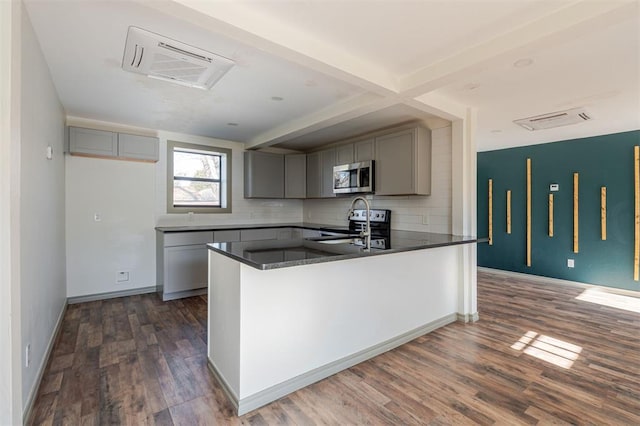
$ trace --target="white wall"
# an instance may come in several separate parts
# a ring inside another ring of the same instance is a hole
[[[27,14],[22,12],[22,62],[20,150],[20,288],[22,345],[18,349],[22,354],[22,404],[25,409],[36,389],[39,372],[46,362],[45,355],[66,302],[65,250],[64,163],[63,149],[64,133],[64,111],[60,103],[47,66]],[[25,367],[25,346],[31,344],[31,362],[29,368]],[[54,154],[52,161],[46,158],[47,146],[52,146]]]
[[[117,291],[142,289],[156,284],[155,255],[155,226],[203,225],[278,222],[298,222],[302,220],[302,200],[244,200],[243,195],[243,144],[191,135],[128,127],[120,124],[91,121],[68,116],[67,124],[116,131],[157,135],[160,140],[160,161],[154,164],[147,163],[66,156],[67,264],[67,297],[85,296]],[[188,214],[166,214],[166,160],[167,140],[232,148],[232,214],[194,214],[190,219]],[[117,284],[116,273],[121,270],[129,271],[130,281]],[[100,222],[93,221],[96,212],[102,217]]]
[[[452,201],[452,156],[451,127],[432,130],[432,181],[431,196],[372,196],[371,208],[388,209],[392,210],[392,229],[441,233],[451,233]],[[347,213],[350,206],[352,197],[347,198],[304,200],[304,221],[314,223],[322,223],[338,225],[347,225]]]
[[[157,164],[156,210],[158,226],[217,224],[302,222],[302,200],[268,200],[244,199],[244,144],[230,141],[168,132],[159,132],[160,144],[160,160]],[[231,149],[233,158],[232,169],[232,214],[199,214],[191,216],[193,220],[189,222],[189,216],[185,214],[166,214],[166,170],[167,140],[216,146]]]
[[[0,424],[19,424],[21,419],[19,349],[15,350],[14,340],[19,341],[19,318],[13,319],[11,314],[19,314],[19,304],[13,302],[15,298],[19,303],[19,268],[13,265],[19,265],[19,249],[14,251],[15,241],[19,241],[13,226],[13,216],[18,218],[19,203],[15,201],[18,192],[11,190],[19,185],[19,90],[13,90],[14,77],[19,84],[20,58],[20,16],[21,4],[16,2],[0,2],[0,349],[0,414]]]
[[[66,180],[67,296],[71,297],[155,286],[155,247],[154,210],[155,164],[80,157],[66,155]],[[117,271],[129,271],[129,281],[118,283],[116,279]],[[99,215],[100,221],[93,220],[95,214]]]

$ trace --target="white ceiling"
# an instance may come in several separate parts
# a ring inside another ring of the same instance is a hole
[[[302,150],[416,118],[435,128],[464,115],[469,106],[477,109],[477,147],[484,150],[567,139],[640,128],[640,1],[614,1],[511,0],[423,1],[362,0],[144,1],[50,1],[26,0],[27,10],[43,50],[62,103],[69,116],[240,141],[249,147],[276,146]],[[121,64],[127,28],[133,25],[233,59],[237,65],[209,91],[178,86],[121,70]],[[512,120],[560,110],[584,105],[594,118],[591,122],[531,133],[513,124]],[[513,67],[516,60],[531,59],[533,64],[523,68]]]

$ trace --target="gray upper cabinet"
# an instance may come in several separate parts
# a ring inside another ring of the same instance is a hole
[[[336,147],[336,165],[350,164],[354,162],[354,144],[347,144],[345,145],[340,145]]]
[[[306,180],[307,170],[307,156],[304,154],[291,154],[284,157],[285,165],[285,198],[305,198],[307,186]]]
[[[355,162],[367,161],[375,159],[375,142],[374,138],[370,138],[362,141],[354,142],[354,158]]]
[[[145,136],[140,136],[114,132],[74,127],[70,127],[68,132],[69,136],[69,154],[94,157],[113,158],[127,160],[157,162],[159,158],[159,143],[158,138]]]
[[[322,198],[322,169],[320,152],[314,152],[307,155],[307,165],[306,194],[306,198]]]
[[[376,168],[376,195],[429,195],[431,187],[431,138],[430,133],[426,128],[416,127],[375,138]]]
[[[254,151],[246,151],[244,154],[244,194],[245,198],[284,198],[284,156],[281,154],[277,154]]]
[[[326,150],[320,151],[321,162],[322,172],[321,171],[322,179],[322,198],[330,198],[336,196],[333,191],[334,182],[333,181],[333,168],[336,164],[336,148],[332,148]]]
[[[142,136],[119,133],[118,136],[118,156],[122,158],[133,159],[144,161],[157,162],[159,158],[159,143],[157,138],[153,137]]]
[[[335,197],[333,190],[333,168],[336,164],[336,148],[328,149],[307,154],[307,189],[306,198],[326,198]]]
[[[118,153],[118,137],[117,133],[107,131],[70,127],[69,132],[69,150],[70,154],[103,157],[117,157]]]

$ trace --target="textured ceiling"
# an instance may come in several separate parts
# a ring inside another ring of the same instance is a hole
[[[26,0],[27,8],[64,108],[70,116],[239,141],[250,147],[277,146],[306,150],[319,145],[414,119],[436,128],[465,115],[468,107],[477,108],[477,146],[480,151],[640,128],[640,14],[638,1],[413,1],[350,0],[258,1],[46,1]],[[123,71],[121,63],[128,26],[137,26],[235,60],[236,66],[210,91],[179,86]],[[586,123],[531,133],[513,124],[512,120],[576,106],[585,106],[595,118]],[[527,67],[513,66],[520,59],[531,60]]]

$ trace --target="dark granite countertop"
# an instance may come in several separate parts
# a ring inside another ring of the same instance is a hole
[[[477,243],[477,238],[442,234],[407,231],[391,231],[390,238],[390,247],[386,249],[379,249],[373,248],[369,251],[365,251],[362,247],[349,243],[327,244],[315,238],[302,239],[210,243],[206,245],[209,249],[260,270],[266,270],[372,256],[462,244]],[[314,229],[327,229],[325,225]],[[297,225],[306,228],[310,227]]]
[[[303,222],[296,222],[294,223],[280,223],[258,224],[242,224],[220,225],[206,225],[184,226],[163,226],[155,227],[156,231],[165,233],[178,232],[216,231],[227,230],[258,229],[281,228],[299,228],[326,231],[348,232],[348,226],[319,224]]]

